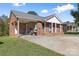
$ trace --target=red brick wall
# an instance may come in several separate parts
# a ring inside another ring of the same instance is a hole
[[[15,36],[15,30],[12,25],[14,25],[14,23],[15,23],[17,19],[16,18],[13,14],[10,15],[9,24],[9,35],[11,36]]]
[[[20,23],[19,25],[20,27],[19,28],[20,34],[24,34],[26,31],[26,23]]]
[[[37,22],[37,35],[43,35],[43,27],[42,22]]]

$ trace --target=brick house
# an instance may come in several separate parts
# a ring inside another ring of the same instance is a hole
[[[75,22],[71,22],[67,21],[68,22],[64,22],[63,25],[63,31],[66,32],[79,32],[79,27],[77,26],[76,26]]]
[[[12,36],[18,36],[22,34],[25,35],[23,34],[28,35],[30,33],[32,32],[30,31],[35,32],[36,30],[37,35],[42,35],[55,34],[62,34],[63,32],[63,28],[62,23],[56,15],[51,15],[46,17],[42,17],[34,15],[31,15],[23,12],[12,10],[10,14],[9,23],[9,35]]]

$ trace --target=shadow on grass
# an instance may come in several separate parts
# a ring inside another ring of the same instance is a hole
[[[5,42],[1,42],[0,40],[0,44],[3,44]]]

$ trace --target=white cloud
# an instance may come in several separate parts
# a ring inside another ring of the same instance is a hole
[[[46,9],[44,9],[40,12],[43,13],[48,13],[48,10]]]
[[[56,6],[58,7],[51,9],[54,10],[56,11],[54,12],[61,13],[62,12],[71,10],[75,8],[74,5],[70,4],[66,4],[68,5]]]
[[[25,5],[27,3],[13,3],[13,5],[17,7]]]

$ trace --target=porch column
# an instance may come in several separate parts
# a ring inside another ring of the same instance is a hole
[[[27,33],[27,22],[26,24],[26,35]]]
[[[60,23],[60,32],[62,32],[62,25]]]
[[[15,30],[16,30],[15,25],[15,23],[13,23],[14,27],[14,34],[16,35],[17,34]]]
[[[55,34],[57,32],[56,23],[55,24]]]
[[[72,27],[72,33],[73,31],[73,25]]]
[[[70,25],[69,28],[68,32],[70,32]]]
[[[19,19],[17,22],[17,32],[18,30],[17,34],[18,33],[17,35],[19,36]]]
[[[44,22],[44,32],[46,32],[46,22]]]
[[[53,32],[53,23],[51,23],[52,27],[51,26],[52,30],[52,34]]]

